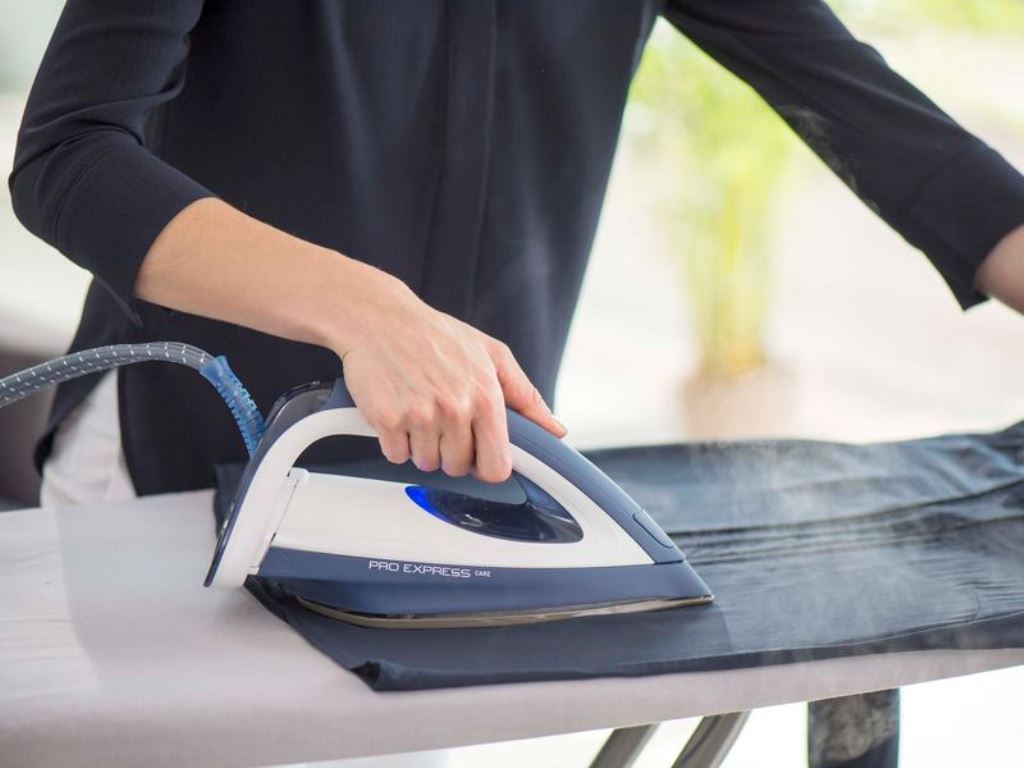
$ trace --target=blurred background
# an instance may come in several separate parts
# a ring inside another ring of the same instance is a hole
[[[995,430],[1024,417],[1024,319],[991,302],[963,314],[929,263],[862,205],[751,91],[668,27],[658,24],[634,85],[604,214],[560,379],[556,408],[577,447],[756,436],[810,437],[852,441],[890,440],[947,432]],[[1019,0],[836,0],[832,4],[853,30],[958,120],[1024,169],[1024,4]],[[912,687],[904,694],[903,766],[1024,764],[1024,723],[1018,714],[1024,671],[1013,670]],[[19,228],[4,185],[0,194],[0,374],[63,351],[74,329],[88,276]],[[0,157],[7,175],[26,92],[61,5],[57,0],[0,0]],[[805,729],[801,704],[757,711],[725,765],[802,765]],[[34,501],[35,481],[26,454],[46,404],[36,399],[0,413],[0,495],[27,505]],[[455,751],[449,765],[583,765],[603,736],[594,733]],[[663,728],[644,765],[662,765],[694,722],[682,721]]]

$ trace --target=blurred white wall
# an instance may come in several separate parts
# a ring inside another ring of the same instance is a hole
[[[58,0],[0,0],[0,90],[23,90],[27,87],[36,70],[63,3]]]
[[[0,248],[0,346],[0,350],[32,356],[58,354],[66,347],[74,330],[89,276],[21,227],[12,211],[6,179],[12,166],[16,136],[27,93],[63,4],[58,0],[0,0],[0,172]]]

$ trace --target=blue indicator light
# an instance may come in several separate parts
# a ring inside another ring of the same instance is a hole
[[[548,542],[554,543],[579,541],[582,537],[582,530],[570,514],[556,504],[555,509],[539,506],[527,498],[524,502],[513,504],[480,498],[432,487],[410,485],[405,487],[405,493],[414,503],[437,519],[467,531],[495,538],[519,541]]]
[[[429,489],[421,486],[414,486],[410,485],[405,488],[406,495],[420,507],[435,517],[446,522],[450,522],[446,517],[434,507],[430,500]]]

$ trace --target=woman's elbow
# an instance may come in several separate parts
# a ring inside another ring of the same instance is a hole
[[[39,183],[38,174],[32,165],[41,161],[45,162],[44,158],[36,158],[30,163],[20,163],[16,160],[13,168],[8,177],[8,185],[12,209],[19,222],[33,234],[50,242],[51,228],[46,226],[47,215],[45,211],[45,205],[39,193]]]
[[[15,154],[14,164],[8,178],[12,208],[17,218],[25,228],[54,247],[58,247],[57,238],[59,219],[74,191],[88,175],[88,171],[108,152],[114,142],[123,140],[116,133],[97,131],[79,133],[66,131],[60,135],[34,135],[23,128]]]

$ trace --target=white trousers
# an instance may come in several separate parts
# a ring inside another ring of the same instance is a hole
[[[121,448],[116,371],[104,373],[100,383],[87,398],[65,419],[56,432],[52,452],[44,464],[40,499],[43,508],[133,499],[136,495]]]
[[[43,468],[43,478],[40,495],[41,506],[45,508],[103,502],[125,501],[137,497],[130,478],[121,446],[116,371],[105,373],[99,385],[65,420],[57,430],[52,451]],[[443,766],[447,761],[445,752],[439,751],[322,763],[316,765],[343,768],[423,768]]]

